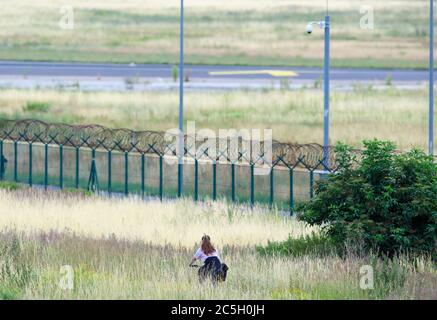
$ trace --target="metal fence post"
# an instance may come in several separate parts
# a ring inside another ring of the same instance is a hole
[[[107,189],[108,187],[108,192],[111,196],[112,190],[112,152],[110,149],[108,152],[108,184]]]
[[[290,202],[290,215],[293,215],[294,213],[294,170],[290,168],[289,173],[290,190],[290,194],[289,198]]]
[[[44,147],[45,156],[44,161],[44,186],[45,190],[47,190],[48,184],[48,144],[45,144]]]
[[[32,144],[30,141],[29,146],[29,171],[28,182],[29,186],[32,186],[32,165],[33,161],[32,156]]]
[[[91,168],[89,177],[88,181],[88,185],[87,190],[95,192],[99,190],[98,176],[97,172],[96,161],[96,150],[94,149],[92,149],[92,155]]]
[[[80,178],[79,174],[80,170],[80,154],[79,156],[80,148],[78,147],[76,147],[75,160],[76,160],[75,173],[75,185],[76,189],[79,189],[80,183]]]
[[[63,169],[63,146],[64,145],[60,144],[59,149],[59,162],[60,166],[59,169],[59,186],[61,190],[62,190],[64,186]]]
[[[231,197],[233,202],[237,201],[236,200],[236,186],[235,169],[235,165],[233,162],[231,165]]]
[[[198,186],[198,159],[195,159],[195,173],[194,190],[194,201],[198,201],[198,191],[199,193]]]
[[[124,191],[125,195],[128,195],[129,191],[128,186],[128,180],[129,182],[128,176],[129,172],[128,157],[128,153],[129,152],[125,151],[125,182]]]
[[[314,171],[312,170],[310,170],[310,198],[312,199],[314,196]]]
[[[237,198],[236,184],[235,173],[235,163],[232,163],[231,167],[232,181],[232,191],[231,189],[232,195],[232,201],[235,202]]]
[[[159,164],[159,195],[161,202],[163,199],[163,157],[164,156],[160,155]]]
[[[274,167],[272,167],[270,173],[270,189],[269,206],[272,207],[273,207],[274,195]]]
[[[18,146],[17,141],[14,141],[14,182],[18,182],[18,150]]]
[[[145,155],[143,154],[141,154],[141,190],[142,198],[144,198],[145,194]]]
[[[254,164],[251,164],[250,167],[250,203],[253,208],[254,204],[254,197],[255,199],[254,192],[254,187],[255,183],[254,178]]]
[[[4,162],[3,149],[3,140],[0,140],[0,181],[4,179],[4,176],[5,172],[4,172],[6,168],[6,163]]]
[[[217,198],[217,165],[215,161],[213,164],[213,195],[212,195],[214,202]]]

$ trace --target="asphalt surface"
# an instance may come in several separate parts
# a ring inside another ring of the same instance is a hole
[[[82,63],[23,62],[13,61],[0,61],[0,76],[5,77],[9,76],[32,77],[79,77],[98,78],[105,77],[126,79],[131,77],[164,79],[172,77],[172,65],[166,65],[108,64]],[[202,79],[218,81],[235,80],[265,80],[287,78],[297,81],[315,81],[323,75],[321,68],[285,67],[262,67],[240,66],[203,66],[185,65],[186,73],[190,79]],[[384,81],[391,76],[392,82],[405,83],[416,83],[428,81],[428,72],[424,70],[392,70],[370,69],[331,69],[331,77],[332,81],[370,82],[375,81]]]

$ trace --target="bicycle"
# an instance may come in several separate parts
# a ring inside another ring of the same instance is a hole
[[[227,276],[227,272],[229,268],[226,264],[222,263],[221,265],[221,269],[218,273],[213,275],[206,270],[202,269],[203,266],[198,265],[196,264],[192,264],[188,266],[192,268],[197,268],[198,270],[199,281],[202,283],[203,282],[208,278],[210,278],[213,282],[213,284],[226,281]]]

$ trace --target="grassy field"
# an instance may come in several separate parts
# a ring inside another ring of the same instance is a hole
[[[77,0],[67,2],[63,0],[3,0],[0,15],[0,59],[29,60],[96,61],[151,63],[174,63],[178,62],[179,38],[179,0],[160,1],[156,0],[99,0],[95,1]],[[210,0],[192,0],[186,2],[186,63],[316,66],[322,63],[323,33],[317,29],[311,37],[304,32],[307,22],[322,19],[325,14],[325,0],[282,0],[278,1],[264,0],[223,0],[219,2]],[[421,68],[427,66],[428,0],[390,0],[384,1],[337,0],[330,2],[330,14],[332,18],[332,66],[343,67],[390,67]],[[74,30],[62,30],[59,25],[61,17],[60,9],[67,4],[74,8]],[[374,29],[368,30],[360,27],[362,5],[374,9]]]
[[[39,90],[20,90],[4,89],[0,95],[0,116],[8,118],[34,118],[52,122],[64,122],[72,124],[86,124],[95,123],[115,128],[123,127],[140,130],[165,130],[176,127],[178,122],[177,116],[178,96],[177,92],[134,92],[122,93]],[[195,121],[197,129],[206,128],[216,129],[243,128],[273,128],[273,138],[285,142],[310,143],[322,143],[323,129],[322,92],[315,90],[299,90],[297,91],[246,91],[202,93],[190,92],[186,94],[186,120]],[[427,148],[428,98],[426,90],[409,91],[394,89],[380,91],[365,87],[358,87],[350,92],[333,92],[331,107],[331,132],[332,144],[340,140],[358,146],[363,139],[372,138],[388,139],[396,142],[399,148],[406,149],[415,146]]]
[[[327,251],[323,256],[312,254],[297,257],[289,256],[262,256],[255,249],[255,245],[266,244],[268,240],[283,240],[290,235],[294,237],[318,230],[307,227],[294,219],[280,216],[275,212],[257,208],[251,210],[222,203],[206,203],[200,206],[189,201],[180,201],[168,203],[144,202],[131,199],[105,199],[73,194],[27,190],[10,191],[0,190],[0,282],[0,298],[7,299],[184,299],[436,299],[437,279],[435,266],[427,257],[419,258],[413,263],[404,256],[388,262],[372,256],[360,256],[349,254],[343,258]],[[197,280],[196,270],[187,266],[202,233],[209,233],[220,251],[223,259],[230,267],[227,282],[215,288],[209,285],[200,285]],[[373,290],[360,290],[360,268],[364,265],[374,266],[375,285]],[[64,291],[59,285],[61,277],[60,267],[70,265],[74,271],[74,289]]]

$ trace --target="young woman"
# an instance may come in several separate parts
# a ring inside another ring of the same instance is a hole
[[[222,272],[222,265],[218,251],[214,248],[208,235],[204,235],[201,240],[200,248],[196,252],[190,264],[190,267],[197,260],[201,260],[204,264],[198,271],[200,280],[202,283],[205,279],[209,278],[216,282],[219,278]]]

